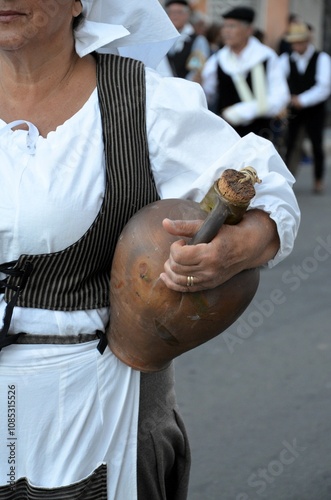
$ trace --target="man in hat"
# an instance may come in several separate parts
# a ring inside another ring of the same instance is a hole
[[[291,54],[282,54],[280,59],[283,70],[287,78],[291,95],[285,158],[291,172],[295,174],[297,167],[297,148],[302,132],[305,132],[311,143],[314,163],[314,184],[313,189],[316,194],[322,193],[323,189],[324,167],[323,132],[325,124],[326,108],[326,102],[331,92],[331,60],[329,55],[324,52],[317,51],[311,42],[311,32],[306,24],[291,24],[286,40],[291,44],[292,50]]]
[[[180,36],[168,53],[165,61],[164,59],[158,69],[160,73],[166,76],[175,76],[187,79],[193,81],[200,82],[200,77],[201,71],[205,62],[210,55],[210,48],[207,39],[202,35],[197,34],[194,28],[190,22],[192,12],[189,3],[185,0],[167,0],[165,4],[165,9],[170,19],[180,34]]]
[[[213,109],[235,128],[239,135],[243,136],[250,132],[266,137],[273,141],[277,117],[286,107],[289,100],[289,90],[276,53],[253,36],[253,24],[255,13],[250,7],[236,7],[227,12],[223,16],[222,34],[224,46],[215,54],[209,58],[202,72],[202,85],[206,94],[209,106]]]
[[[290,13],[288,16],[287,21],[287,25],[285,33],[284,33],[280,39],[276,48],[276,51],[278,55],[280,55],[284,53],[288,53],[290,54],[292,50],[291,44],[286,40],[288,32],[292,24],[300,24],[303,22],[302,17],[295,13]]]

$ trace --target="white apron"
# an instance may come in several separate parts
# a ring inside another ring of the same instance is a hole
[[[51,489],[80,482],[104,463],[108,470],[108,499],[136,499],[136,465],[137,427],[140,374],[121,363],[108,349],[101,356],[96,347],[98,340],[84,344],[47,346],[19,345],[4,348],[0,354],[0,413],[1,429],[0,456],[0,484],[13,489],[17,480],[27,478],[32,485]],[[6,499],[5,489],[0,487],[0,499]]]

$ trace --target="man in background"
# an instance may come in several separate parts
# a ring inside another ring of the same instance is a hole
[[[323,146],[323,133],[325,125],[326,111],[326,104],[331,92],[331,60],[329,55],[324,52],[317,51],[311,41],[311,32],[306,24],[292,24],[286,38],[291,45],[292,50],[290,54],[285,53],[280,56],[283,71],[287,78],[291,96],[289,108],[288,131],[287,130],[285,160],[294,176],[297,168],[297,160],[293,162],[297,148],[297,143],[304,131],[311,142],[314,165],[314,180],[313,191],[317,194],[322,193],[324,188],[323,182],[325,170],[325,158]]]
[[[180,34],[180,36],[168,53],[166,59],[162,61],[158,69],[160,73],[166,76],[175,76],[200,83],[200,75],[205,62],[210,54],[210,48],[207,39],[202,34],[197,34],[190,21],[192,13],[191,8],[187,0],[167,0],[165,3],[165,9],[170,19]]]
[[[279,59],[276,53],[253,36],[254,32],[253,24],[255,13],[253,9],[245,7],[237,7],[226,12],[223,16],[222,36],[224,45],[218,52],[209,58],[202,72],[202,83],[210,109],[214,110],[233,126],[242,137],[251,131],[272,140],[278,131],[279,123],[278,117],[287,106],[289,99],[289,92],[286,79],[280,67]]]
[[[287,26],[286,31],[280,39],[276,50],[277,54],[280,55],[284,53],[288,53],[290,54],[292,50],[292,46],[291,45],[287,40],[288,31],[293,24],[301,24],[303,23],[303,19],[298,14],[294,13],[290,13],[287,19]]]

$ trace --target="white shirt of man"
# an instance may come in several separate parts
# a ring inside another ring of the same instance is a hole
[[[235,54],[228,46],[225,46],[207,60],[202,73],[202,85],[206,95],[209,105],[213,102],[218,91],[218,74],[217,67],[220,66],[224,72],[231,76],[234,81],[238,78],[246,79],[248,73],[256,66],[268,59],[265,77],[265,83],[266,95],[263,110],[257,98],[253,94],[248,98],[229,107],[224,111],[222,116],[232,125],[247,125],[260,116],[273,117],[278,115],[287,106],[290,97],[286,79],[280,65],[279,58],[273,50],[260,42],[260,41],[251,35],[246,46],[239,54]]]
[[[303,108],[317,105],[318,104],[327,100],[331,93],[331,58],[326,52],[320,52],[316,62],[315,85],[298,96],[298,100]],[[285,53],[280,56],[280,61],[282,69],[287,78],[290,72],[290,59],[295,62],[299,73],[304,74],[311,59],[315,51],[315,47],[311,44],[309,44],[306,50],[302,55],[297,52],[294,52],[290,55]]]

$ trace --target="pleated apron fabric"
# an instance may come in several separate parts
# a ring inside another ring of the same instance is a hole
[[[137,499],[136,484],[137,431],[140,374],[121,363],[108,349],[101,356],[96,348],[97,340],[83,344],[54,346],[37,345],[22,345],[10,346],[0,352],[0,500],[49,499],[128,499],[133,500]]]

